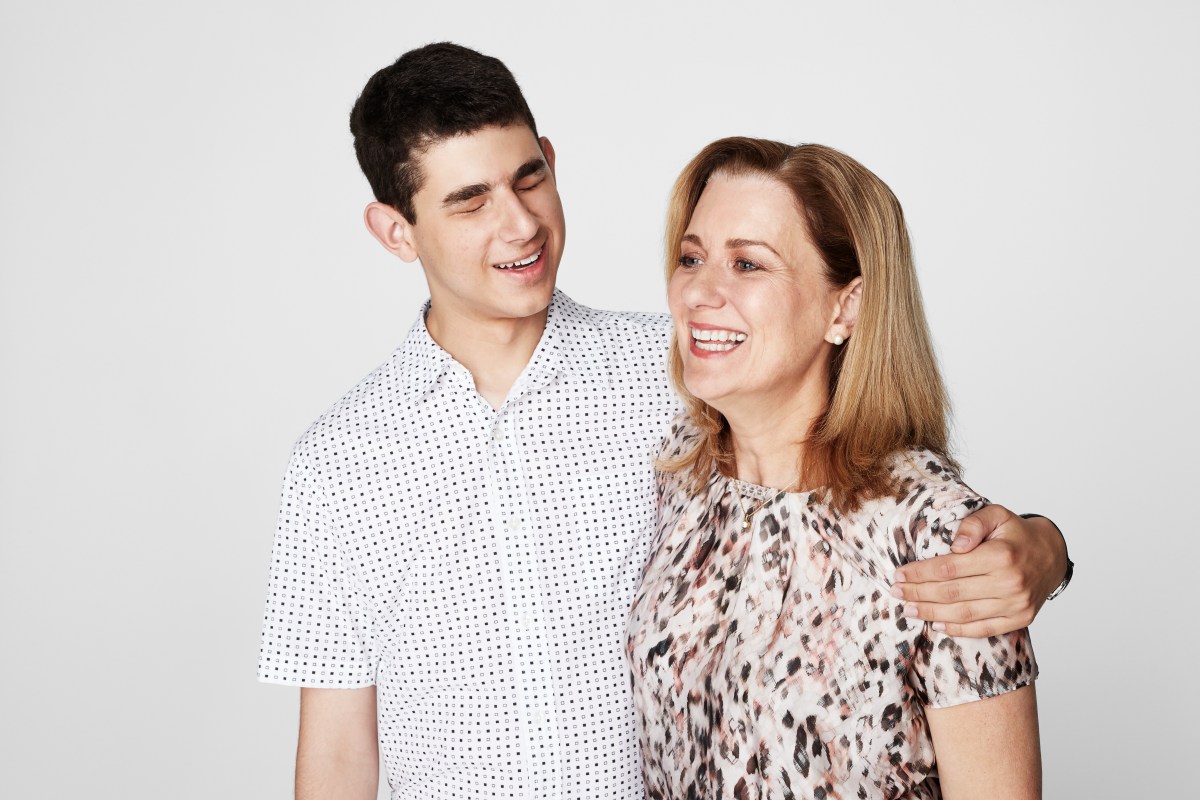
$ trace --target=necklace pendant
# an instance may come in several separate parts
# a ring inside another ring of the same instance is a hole
[[[751,519],[749,516],[745,516],[743,522],[743,531],[749,530],[751,523]]]

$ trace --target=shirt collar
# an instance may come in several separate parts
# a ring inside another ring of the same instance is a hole
[[[548,383],[559,374],[584,375],[589,372],[586,363],[588,352],[584,342],[589,326],[584,308],[556,288],[549,307],[545,329],[537,347],[516,385],[524,389],[531,389]],[[403,343],[394,356],[402,378],[406,396],[412,402],[419,402],[447,371],[459,365],[452,356],[434,341],[424,322],[431,304],[427,299]]]
[[[437,383],[444,373],[456,363],[452,357],[434,341],[424,322],[432,302],[426,300],[404,342],[394,355],[393,360],[397,367],[404,393],[410,402],[418,402],[429,389]]]
[[[524,382],[530,388],[546,383],[559,374],[585,375],[591,373],[587,343],[592,334],[585,308],[576,303],[561,290],[555,290],[548,312],[546,329],[524,373],[518,380],[518,384]]]

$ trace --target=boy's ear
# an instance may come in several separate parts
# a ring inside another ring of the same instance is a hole
[[[547,137],[543,136],[539,138],[539,144],[552,175],[555,175],[555,161],[556,155],[553,146]]]
[[[381,245],[404,261],[410,263],[418,259],[412,230],[413,226],[401,213],[392,206],[379,202],[370,202],[364,210],[364,223],[371,234]]]

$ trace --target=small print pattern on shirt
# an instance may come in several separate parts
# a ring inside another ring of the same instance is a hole
[[[287,472],[272,560],[259,666],[260,680],[306,687],[377,687],[380,744],[394,798],[642,798],[627,667],[623,657],[624,624],[654,529],[654,456],[678,404],[664,370],[671,323],[664,315],[594,311],[556,293],[540,345],[500,410],[493,409],[477,394],[470,374],[431,339],[421,317],[393,356],[324,414],[297,443]]]
[[[948,552],[958,522],[987,503],[931,452],[913,450],[896,456],[892,469],[904,496],[870,501],[851,515],[837,515],[813,493],[778,494],[777,490],[737,481],[746,502],[768,501],[745,531],[732,480],[714,473],[699,494],[690,493],[681,475],[659,474],[660,512],[655,544],[630,615],[626,655],[631,666],[647,795],[651,798],[938,798],[936,760],[922,707],[949,706],[1002,694],[1033,682],[1037,671],[1027,631],[986,639],[953,638],[902,616],[903,602],[888,594],[897,566]],[[663,447],[667,456],[691,450],[697,431],[680,417]]]

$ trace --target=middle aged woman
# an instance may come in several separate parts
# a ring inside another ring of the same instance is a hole
[[[953,638],[905,615],[890,591],[898,566],[948,551],[957,523],[987,502],[963,483],[948,452],[947,401],[928,333],[900,205],[885,184],[857,162],[831,148],[737,138],[712,143],[689,164],[674,188],[668,228],[670,306],[676,325],[670,365],[687,407],[665,442],[660,465],[658,535],[629,619],[628,644],[647,792],[651,798],[829,798],[1038,797],[1040,761],[1033,681],[1037,671],[1026,631],[982,639]]]

